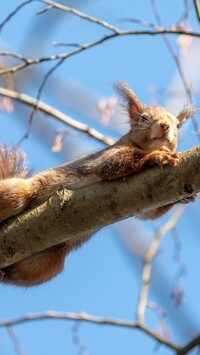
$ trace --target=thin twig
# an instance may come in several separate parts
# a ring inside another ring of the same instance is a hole
[[[191,350],[197,346],[199,346],[200,344],[200,335],[197,336],[193,339],[185,346],[181,348],[181,349],[177,351],[177,355],[184,355],[186,354]]]
[[[163,33],[162,37],[167,47],[175,62],[183,84],[189,99],[189,101],[192,101],[191,94],[191,92],[188,84],[183,71],[180,61],[169,40],[165,33],[164,35]],[[159,14],[155,0],[151,0],[151,4],[152,6],[153,12],[157,21],[157,24],[162,27],[163,26],[162,23],[161,18]]]
[[[37,105],[37,109],[46,114],[52,116],[61,122],[66,124],[71,127],[86,134],[102,143],[107,145],[111,145],[115,142],[112,138],[108,137],[105,136],[96,130],[92,128],[91,128],[87,125],[80,122],[72,118],[51,106],[41,101],[39,101]],[[14,99],[29,106],[34,107],[36,106],[37,100],[26,94],[20,93],[6,89],[2,87],[0,87],[0,95],[6,96]]]
[[[173,29],[163,29],[158,31],[137,31],[139,30],[122,31],[119,33],[114,33],[105,36],[96,41],[87,44],[80,44],[79,48],[73,51],[65,53],[61,53],[57,55],[54,55],[47,57],[36,58],[28,59],[18,54],[8,53],[0,53],[0,56],[15,56],[24,61],[24,63],[11,67],[4,69],[0,69],[0,75],[4,74],[9,72],[14,73],[27,67],[32,65],[50,61],[53,61],[61,59],[66,59],[83,51],[89,49],[105,42],[112,39],[120,36],[137,35],[147,35],[154,36],[166,34],[173,35],[183,35],[200,38],[200,33],[190,31],[186,31],[179,29],[171,30]]]
[[[44,9],[40,11],[37,12],[37,15],[40,15],[45,13],[51,10],[52,8],[53,10],[53,6],[49,6],[51,5],[48,6]]]
[[[28,138],[30,134],[33,120],[38,109],[38,105],[44,88],[48,79],[53,72],[63,63],[64,59],[62,59],[58,62],[49,70],[48,71],[44,77],[38,91],[36,98],[36,102],[32,109],[29,120],[28,124],[28,128],[26,132],[22,137],[19,142],[20,145],[24,140]]]
[[[175,62],[182,82],[189,100],[189,102],[193,103],[192,102],[192,97],[191,90],[188,83],[186,78],[180,61],[178,56],[177,55],[166,34],[163,34],[162,37],[169,51]],[[156,1],[154,0],[150,0],[155,17],[159,26],[162,26],[162,22],[157,8]],[[200,137],[198,124],[195,119],[194,117],[192,120],[194,127],[200,141]]]
[[[22,324],[27,322],[50,319],[59,320],[74,320],[87,322],[100,325],[106,325],[136,329],[140,330],[155,340],[173,350],[179,355],[184,355],[196,346],[200,344],[200,334],[189,342],[189,343],[182,347],[177,344],[170,341],[164,338],[159,334],[154,332],[150,329],[144,325],[120,319],[114,318],[105,318],[88,314],[84,312],[78,313],[66,312],[47,311],[47,312],[35,314],[28,314],[22,317],[5,320],[0,320],[0,327],[8,327]]]
[[[194,5],[196,13],[199,23],[200,23],[200,9],[199,0],[194,0]]]
[[[48,312],[37,314],[29,314],[23,317],[8,320],[0,321],[0,327],[11,326],[20,324],[31,321],[38,320],[52,319],[67,320],[74,320],[83,321],[96,324],[103,325],[109,325],[113,326],[124,327],[134,329],[138,329],[142,331],[151,337],[155,340],[159,342],[173,350],[178,351],[182,348],[175,343],[169,341],[158,334],[153,332],[153,331],[144,325],[135,323],[130,321],[125,321],[120,319],[112,318],[104,318],[88,314],[83,312],[79,313],[66,313],[50,311],[46,311]]]
[[[80,337],[79,331],[81,324],[81,322],[80,321],[76,321],[73,327],[72,328],[72,336],[74,344],[78,347],[79,351],[79,355],[89,355],[89,353],[86,346],[82,341]]]
[[[179,206],[170,218],[162,228],[158,231],[147,250],[144,257],[144,264],[142,278],[142,284],[140,292],[139,302],[137,310],[137,316],[138,322],[139,324],[143,324],[144,322],[146,306],[147,306],[147,298],[151,277],[151,275],[152,261],[158,249],[160,242],[165,235],[175,226],[178,220],[181,216],[185,209],[185,206]]]
[[[16,15],[16,13],[20,10],[25,6],[30,3],[35,1],[37,0],[27,0],[25,1],[18,6],[0,23],[0,31],[1,31],[3,27],[12,17]]]
[[[7,89],[14,90],[14,85],[13,78],[11,74],[12,73],[8,73],[4,75],[2,75],[2,78]],[[5,69],[6,67],[5,63],[2,61],[0,61],[0,68]]]
[[[116,33],[120,34],[121,32],[118,28],[106,22],[107,21],[99,20],[99,19],[82,12],[79,11],[75,9],[62,4],[58,3],[48,0],[40,0],[40,2],[47,4],[53,7],[54,8],[56,8],[66,12],[74,14],[74,15],[89,21],[104,27]]]
[[[184,12],[180,19],[179,20],[177,24],[177,26],[180,26],[182,23],[186,22],[187,18],[188,19],[190,13],[189,0],[184,0]]]
[[[152,23],[145,20],[138,19],[134,18],[121,18],[117,21],[120,22],[126,22],[135,23],[140,25],[144,27],[149,27],[155,30],[161,30],[164,28],[161,28],[158,26]]]
[[[12,325],[8,325],[10,326],[6,326],[6,328],[8,332],[10,339],[11,339],[14,346],[15,352],[19,355],[25,355],[25,354],[24,350],[23,350],[16,333],[14,330]]]

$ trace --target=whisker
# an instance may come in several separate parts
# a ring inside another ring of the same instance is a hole
[[[190,130],[190,132],[196,135],[198,135],[198,132],[196,131]]]

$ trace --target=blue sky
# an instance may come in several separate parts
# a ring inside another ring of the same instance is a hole
[[[104,317],[115,317],[134,321],[141,282],[142,261],[135,250],[132,254],[119,235],[119,229],[111,226],[101,231],[83,247],[69,256],[62,274],[47,284],[31,289],[0,286],[0,319],[14,318],[29,313],[37,313],[49,310],[72,312],[85,312]],[[127,81],[134,89],[144,103],[152,102],[151,87],[172,89],[176,87],[183,91],[182,85],[177,78],[176,66],[161,37],[137,36],[127,36],[110,41],[68,59],[49,79],[42,95],[42,100],[70,115],[76,119],[86,123],[116,138],[127,125],[123,125],[124,117],[118,113],[111,121],[109,126],[103,128],[99,121],[100,116],[96,108],[96,99],[113,95],[112,83],[117,80]],[[199,202],[188,207],[177,226],[178,233],[181,238],[180,261],[174,259],[175,239],[170,233],[163,241],[153,267],[152,283],[149,298],[167,311],[166,324],[171,330],[173,341],[184,343],[199,332],[199,300],[200,288],[197,272],[199,265],[199,231],[198,214]],[[36,12],[44,7],[38,2],[28,5],[16,15],[2,30],[0,40],[2,52],[17,52],[29,57],[43,56],[66,51],[67,47],[52,47],[52,41],[63,41],[73,43],[87,43],[95,40],[108,32],[96,25],[80,19],[75,16],[54,11],[35,16]],[[63,151],[59,154],[52,153],[51,148],[56,129],[67,129],[51,118],[39,115],[35,120],[29,139],[23,143],[31,168],[36,171],[48,168],[87,151],[102,148],[101,144],[85,138],[81,135],[74,137],[67,136]],[[151,354],[156,346],[155,341],[138,331],[83,323],[79,329],[79,338],[87,349],[86,353],[94,355]],[[48,353],[48,355],[80,354],[79,349],[73,340],[75,322],[50,320],[30,323],[14,327],[25,355],[41,354]],[[124,18],[136,18],[156,23],[148,0],[136,1],[102,0],[92,1],[63,2],[91,15],[123,28],[142,28],[138,25],[118,21]],[[9,143],[17,143],[26,131],[30,110],[15,102],[15,110],[11,116],[0,112],[0,140]],[[52,65],[52,62],[17,73],[14,77],[16,90],[27,93],[35,97],[44,75]],[[165,218],[153,225],[133,220],[123,225],[124,233],[128,235],[128,228],[132,228],[132,238],[143,235],[145,247]],[[157,2],[163,22],[166,27],[178,20],[183,12],[183,1],[169,2],[161,0]],[[180,282],[186,293],[185,302],[181,307],[176,308],[170,294],[176,283],[176,277],[183,266],[187,270]],[[14,355],[15,350],[6,330],[0,328],[0,353]],[[187,149],[198,143],[191,124],[183,135],[180,149]],[[0,23],[20,1],[6,1],[1,2]],[[147,324],[155,330],[158,325],[158,315],[150,309],[147,313]],[[195,15],[191,12],[190,23],[194,30],[198,30]],[[159,355],[172,354],[166,347],[160,347]],[[158,96],[159,104],[166,105],[166,95]],[[175,110],[180,110],[182,103],[177,102]],[[176,45],[176,38],[171,36],[171,44]],[[173,106],[173,97],[167,103]],[[195,82],[195,87],[199,87],[199,82]],[[186,56],[192,56],[192,50]],[[187,61],[183,57],[183,64]]]

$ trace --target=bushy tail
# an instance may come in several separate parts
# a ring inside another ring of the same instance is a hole
[[[26,154],[19,148],[13,147],[14,146],[9,146],[9,147],[1,143],[0,144],[0,180],[6,179],[8,178],[19,177],[23,178],[27,177],[31,174],[30,173],[28,169],[26,158]]]

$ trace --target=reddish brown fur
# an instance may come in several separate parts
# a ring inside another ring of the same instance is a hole
[[[7,267],[2,270],[5,272],[3,279],[3,282],[17,285],[27,287],[27,286],[38,285],[49,280],[55,276],[62,271],[64,265],[64,261],[67,253],[67,243],[62,243],[45,250],[38,254],[27,258],[17,263]]]
[[[177,165],[178,155],[175,151],[178,139],[178,130],[177,125],[182,123],[191,113],[193,109],[185,109],[176,117],[163,108],[143,106],[127,84],[119,83],[116,87],[125,100],[131,123],[131,130],[111,147],[59,167],[48,170],[29,178],[24,157],[19,150],[9,149],[2,145],[0,149],[0,176],[1,180],[0,191],[0,222],[25,210],[39,204],[46,200],[56,191],[64,187],[73,190],[103,180],[111,180],[133,174],[153,164],[161,166],[167,162],[172,166]],[[45,250],[40,253],[27,258],[22,261],[2,269],[0,276],[2,282],[28,287],[40,284],[49,280],[62,271],[66,255],[72,250],[77,248],[92,235],[83,235],[80,239],[74,238]],[[148,219],[153,219],[167,212],[173,205],[169,205],[143,214],[139,218]]]

